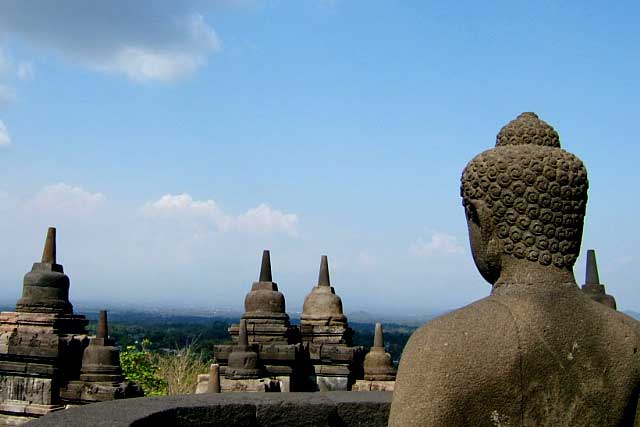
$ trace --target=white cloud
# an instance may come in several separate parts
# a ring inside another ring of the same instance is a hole
[[[293,236],[297,236],[297,226],[298,218],[296,214],[286,214],[278,210],[273,209],[265,204],[261,204],[234,219],[234,223],[238,229],[245,231],[261,233],[280,232]]]
[[[35,0],[25,0],[18,2],[0,2],[0,31],[17,35],[33,45],[58,52],[75,62],[93,69],[109,73],[120,74],[137,81],[153,81],[170,82],[189,76],[206,63],[207,56],[221,47],[214,29],[206,23],[203,16],[192,12],[195,5],[193,1],[163,3],[147,0],[131,2],[123,0],[95,3],[89,9],[81,0],[69,0],[58,2],[42,2]],[[17,71],[18,75],[27,77],[32,74],[32,67],[25,62]]]
[[[40,210],[50,212],[56,212],[71,215],[85,215],[93,212],[105,202],[106,198],[102,193],[92,193],[87,191],[80,187],[74,187],[61,182],[60,183],[43,187],[27,204],[27,208],[31,210]]]
[[[464,254],[464,249],[457,241],[456,237],[440,231],[433,231],[430,240],[427,241],[422,238],[418,238],[410,247],[410,253],[416,256],[430,257],[436,255],[457,255]]]
[[[0,147],[2,147],[7,146],[11,144],[11,141],[7,128],[4,123],[0,120]],[[0,88],[0,102],[1,100],[1,86]]]
[[[263,204],[249,210],[241,215],[235,216],[225,213],[214,200],[199,201],[192,198],[189,194],[184,193],[177,195],[166,194],[156,201],[145,204],[142,208],[143,215],[148,218],[159,219],[169,219],[182,222],[188,222],[198,226],[202,223],[212,225],[218,232],[239,231],[253,234],[274,233],[283,233],[296,237],[298,217],[294,214],[287,214]]]
[[[120,47],[101,59],[95,62],[94,68],[107,72],[124,74],[132,80],[143,81],[149,81],[154,80],[166,82],[174,81],[192,74],[206,62],[206,52],[219,49],[219,42],[213,29],[208,27],[200,14],[191,18],[187,26],[188,32],[192,35],[194,42],[200,46],[200,50],[183,51],[170,48],[154,48],[133,45]]]
[[[149,218],[160,219],[166,219],[180,221],[213,223],[218,230],[225,230],[229,228],[231,222],[231,218],[225,214],[217,205],[215,201],[211,200],[201,201],[195,200],[188,194],[184,193],[178,195],[166,194],[156,201],[146,204],[142,207],[142,211],[145,216]]]

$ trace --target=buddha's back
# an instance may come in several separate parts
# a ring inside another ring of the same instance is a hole
[[[474,261],[480,273],[493,287],[490,296],[430,322],[414,333],[403,351],[396,382],[390,417],[390,426],[633,426],[640,387],[640,323],[592,300],[579,290],[573,274],[573,266],[580,250],[588,186],[586,168],[576,156],[561,149],[558,133],[532,113],[524,113],[501,129],[495,147],[475,157],[463,171],[461,190]]]
[[[571,283],[552,293],[511,294],[498,292],[489,297],[428,323],[413,335],[405,350],[400,366],[392,410],[391,426],[633,426],[640,376],[637,350],[640,345],[640,334],[635,320],[589,300]]]

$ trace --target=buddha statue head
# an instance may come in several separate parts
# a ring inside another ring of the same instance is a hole
[[[461,194],[467,220],[474,262],[485,280],[495,286],[498,280],[507,281],[519,272],[525,271],[530,275],[540,271],[547,275],[551,270],[573,278],[572,268],[579,253],[587,198],[588,181],[586,169],[580,159],[561,148],[558,133],[534,113],[523,113],[501,129],[497,136],[496,147],[477,155],[464,169],[461,181]]]

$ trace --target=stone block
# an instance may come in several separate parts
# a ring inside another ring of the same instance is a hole
[[[377,381],[361,380],[357,380],[355,384],[352,387],[352,391],[385,391],[392,392],[394,391],[395,381]]]

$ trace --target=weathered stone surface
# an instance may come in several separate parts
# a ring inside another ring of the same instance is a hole
[[[395,387],[395,381],[387,381],[365,380],[357,380],[353,386],[351,391],[357,391],[361,392],[370,391],[384,391],[393,392]]]
[[[328,392],[319,394],[295,393],[232,393],[189,395],[157,398],[131,399],[93,404],[52,414],[31,422],[28,426],[43,427],[50,426],[99,427],[105,426],[114,427],[134,426],[139,427],[169,425],[180,427],[210,426],[231,427],[239,426],[268,427],[277,426],[300,427],[386,427],[391,397],[391,393],[375,392],[357,393],[353,392]]]
[[[210,366],[209,375],[207,379],[207,387],[206,391],[209,393],[221,393],[220,374],[219,364],[211,364]]]
[[[461,189],[474,261],[481,274],[494,287],[489,297],[429,322],[412,335],[401,358],[390,417],[390,426],[494,426],[498,425],[547,426],[633,426],[640,387],[640,324],[631,318],[590,300],[577,286],[571,269],[579,252],[587,195],[587,171],[577,157],[559,148],[559,139],[554,130],[531,113],[525,113],[505,127],[499,134],[496,148],[484,152],[470,162],[463,173]]]
[[[587,251],[585,283],[582,287],[582,291],[593,300],[615,310],[616,308],[616,301],[613,296],[606,294],[605,287],[600,281],[598,271],[595,253],[593,249]]]

